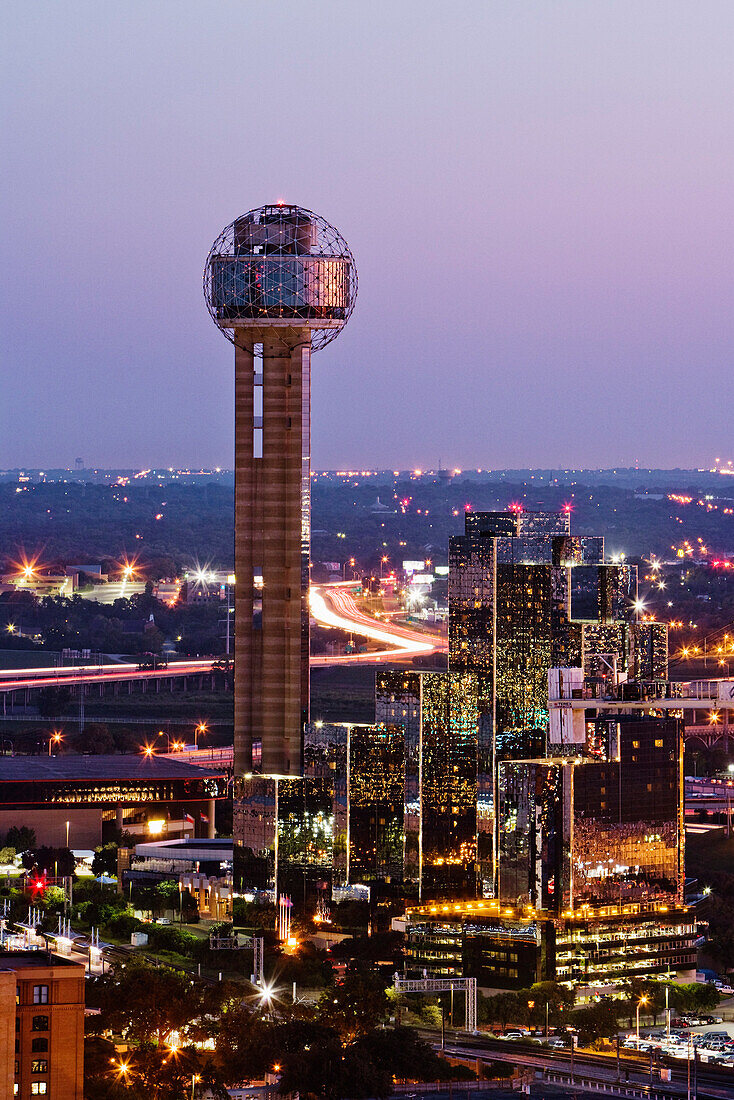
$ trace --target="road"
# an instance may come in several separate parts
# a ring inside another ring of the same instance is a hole
[[[310,610],[315,620],[323,625],[335,627],[383,644],[385,648],[363,653],[311,656],[311,666],[350,664],[375,664],[445,651],[447,644],[445,638],[424,633],[381,620],[360,610],[352,594],[353,583],[312,586],[310,592]],[[96,684],[107,682],[163,679],[210,672],[213,663],[211,659],[170,662],[165,668],[140,670],[137,663],[0,670],[0,695],[13,691],[65,685]]]
[[[422,633],[375,617],[360,610],[352,594],[353,584],[341,584],[312,586],[310,592],[310,612],[318,623],[347,631],[380,643],[390,648],[363,654],[347,655],[336,659],[329,657],[311,657],[311,664],[348,663],[360,662],[365,663],[430,654],[446,650],[447,644],[444,637]]]
[[[571,1073],[570,1051],[553,1051],[533,1043],[515,1042],[456,1032],[447,1032],[445,1053],[474,1058],[483,1055],[490,1059],[540,1069],[546,1068]],[[730,1100],[734,1093],[734,1070],[699,1063],[697,1067],[698,1100]],[[616,1056],[597,1054],[583,1050],[574,1054],[574,1071],[577,1075],[609,1082],[617,1081]],[[628,1072],[630,1084],[649,1086],[651,1082],[649,1056],[623,1051],[620,1056],[621,1080],[625,1081]],[[670,1085],[662,1084],[653,1069],[652,1083],[656,1091],[669,1090],[674,1094],[686,1094],[688,1081],[687,1065],[673,1060],[664,1063],[672,1067],[672,1081]],[[438,1047],[435,1032],[430,1032],[430,1038]],[[424,1031],[424,1036],[428,1039],[429,1033]]]

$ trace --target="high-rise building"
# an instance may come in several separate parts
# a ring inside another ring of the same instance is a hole
[[[337,886],[372,885],[378,894],[419,897],[476,896],[479,852],[484,848],[491,860],[491,833],[484,834],[478,795],[479,728],[476,678],[470,674],[381,671],[377,676],[376,708],[378,721],[374,725],[309,723],[304,732],[304,777],[253,775],[235,806],[235,830],[241,849],[235,870],[237,888],[261,887],[290,893],[299,899],[311,898],[326,884]]]
[[[278,204],[249,211],[229,225],[213,244],[206,263],[204,279],[206,302],[213,320],[235,346],[235,776],[255,770],[268,774],[299,775],[302,763],[302,732],[309,713],[309,622],[308,599],[310,544],[310,384],[311,352],[335,339],[354,308],[357,286],[355,263],[346,243],[334,228],[314,213],[292,205]]]
[[[587,674],[600,674],[599,656],[618,674],[631,679],[664,678],[667,674],[667,632],[664,624],[637,621],[637,568],[604,560],[604,538],[570,535],[570,513],[467,513],[464,535],[449,539],[449,665],[452,670],[477,673],[482,701],[491,722],[497,759],[544,756],[548,720],[548,673],[551,668],[582,666]]]
[[[405,886],[412,886],[420,898],[447,895],[474,896],[477,888],[478,830],[482,826],[478,793],[481,763],[479,708],[476,676],[464,673],[396,671],[378,671],[376,678],[376,716],[378,723],[404,728],[405,822]]]
[[[683,903],[682,721],[676,718],[618,715],[613,719],[600,719],[589,723],[589,739],[580,756],[529,761],[501,761],[498,765],[498,829],[499,901],[519,907],[527,905],[557,914],[580,907],[655,901],[677,905]]]
[[[66,1100],[83,1100],[83,1052],[85,993],[84,965],[44,951],[0,951],[0,1019],[0,1096],[3,1100],[15,1096],[24,1099],[38,1096],[57,1097]]]

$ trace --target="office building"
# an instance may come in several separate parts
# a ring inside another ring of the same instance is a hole
[[[357,286],[355,263],[341,235],[317,214],[292,205],[278,204],[249,211],[229,225],[213,244],[206,263],[204,279],[206,301],[211,317],[235,347],[235,777],[255,771],[272,775],[299,775],[302,767],[302,739],[309,708],[310,421],[311,352],[335,339],[354,308]]]
[[[83,1051],[85,994],[84,990],[85,972],[83,965],[44,951],[0,952],[0,1098],[18,1097],[25,1100],[40,1096],[62,1100],[83,1100]]]
[[[498,834],[499,902],[515,906],[529,905],[557,914],[584,906],[656,901],[678,906],[683,902],[684,848],[682,785],[682,721],[675,718],[618,716],[614,719],[601,719],[588,723],[589,737],[584,756],[530,761],[502,761],[498,763]]]
[[[408,906],[405,920],[407,973],[444,977],[475,977],[480,986],[491,989],[522,989],[541,981],[557,981],[576,987],[578,1000],[618,993],[622,983],[635,979],[667,978],[684,982],[695,981],[697,932],[695,912],[684,905],[653,901],[580,908],[559,913],[531,907],[511,908],[497,901],[477,901]]]
[[[312,895],[318,882],[339,886],[361,883],[371,885],[377,893],[417,897],[476,896],[478,850],[482,842],[491,858],[491,835],[479,837],[481,823],[478,811],[478,707],[475,676],[465,674],[384,671],[378,674],[376,697],[377,722],[373,725],[313,723],[305,728],[303,777],[253,775],[235,806],[235,875],[237,889],[267,888],[294,893],[300,899]]]
[[[498,759],[543,756],[548,725],[548,673],[551,667],[582,666],[586,675],[598,675],[601,655],[614,662],[616,672],[630,679],[650,679],[667,677],[667,633],[664,623],[637,622],[637,568],[604,560],[604,539],[570,535],[570,514],[517,512],[466,513],[465,534],[449,539],[449,666],[454,671],[474,672],[479,677],[479,690],[493,727],[493,739]]]
[[[405,836],[404,882],[422,897],[455,895],[474,896],[477,888],[478,826],[481,822],[478,812],[481,759],[479,705],[476,676],[464,673],[428,673],[390,670],[376,673],[376,717],[379,724],[400,726],[404,730]]]

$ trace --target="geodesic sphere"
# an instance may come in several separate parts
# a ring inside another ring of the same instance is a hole
[[[357,270],[351,251],[337,230],[317,214],[300,207],[278,204],[251,210],[226,227],[211,247],[204,271],[204,291],[207,307],[214,322],[233,343],[238,331],[255,330],[259,333],[286,327],[305,327],[311,331],[311,346],[315,350],[331,342],[345,325],[353,310],[357,292]]]

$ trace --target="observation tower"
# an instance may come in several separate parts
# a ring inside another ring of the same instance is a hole
[[[211,247],[204,271],[204,291],[209,314],[235,347],[235,677],[234,758],[235,778],[254,770],[265,774],[296,775],[301,770],[303,727],[309,715],[310,422],[310,383],[311,353],[334,340],[351,316],[357,294],[357,274],[353,256],[339,232],[319,215],[297,206],[278,204],[251,210],[226,227]]]

